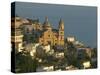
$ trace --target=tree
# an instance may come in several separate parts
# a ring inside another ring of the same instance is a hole
[[[72,42],[67,42],[67,49],[65,50],[66,54],[65,52],[65,57],[66,57],[69,65],[77,66],[77,50],[73,44]]]
[[[32,59],[32,58],[28,52],[24,53],[25,52],[20,52],[16,54],[16,59],[15,57],[16,61],[16,66],[15,64],[16,68],[15,71],[19,73],[20,71],[20,73],[27,72],[35,72],[36,70],[37,65],[37,61],[34,59]]]
[[[92,68],[97,68],[97,48],[95,48],[92,50],[91,59]]]

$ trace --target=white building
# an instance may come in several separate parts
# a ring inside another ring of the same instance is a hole
[[[58,58],[64,58],[64,52],[55,52],[55,57]]]
[[[70,36],[68,38],[67,36],[67,41],[70,42],[75,42],[75,37],[71,36]]]
[[[36,49],[39,45],[39,43],[34,43],[36,44],[29,43],[31,44],[26,44],[25,46],[25,50],[31,53],[29,54],[33,57],[35,57],[36,51]]]
[[[45,45],[47,46],[43,46],[43,51],[44,49],[46,53],[50,51],[50,45]]]
[[[36,72],[46,72],[53,71],[54,70],[54,66],[52,65],[48,66],[41,66],[37,67]]]
[[[90,61],[86,61],[82,63],[84,64],[83,65],[84,69],[89,68],[90,68],[90,65],[91,67]]]

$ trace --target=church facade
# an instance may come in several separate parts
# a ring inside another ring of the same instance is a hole
[[[54,45],[62,45],[63,47],[64,43],[64,23],[62,19],[60,19],[58,27],[58,29],[56,29],[52,28],[52,27],[47,17],[46,17],[44,22],[42,26],[43,27],[35,25],[38,27],[39,29],[41,33],[42,34],[38,37],[38,41],[40,44],[47,45],[47,44]],[[37,28],[35,26],[33,27]],[[40,29],[39,27],[41,27]]]

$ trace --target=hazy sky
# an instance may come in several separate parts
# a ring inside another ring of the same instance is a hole
[[[21,3],[17,2],[16,5],[16,13],[17,15],[22,17],[25,18],[29,18],[34,19],[39,18],[40,22],[43,23],[45,19],[45,16],[48,16],[49,22],[53,25],[51,26],[56,28],[58,27],[58,23],[61,17],[64,21],[65,25],[65,37],[70,36],[74,36],[78,39],[77,40],[81,41],[85,44],[90,46],[95,47],[97,42],[96,39],[97,41],[97,8],[95,7],[80,6],[64,5],[59,5],[43,4],[27,3]]]

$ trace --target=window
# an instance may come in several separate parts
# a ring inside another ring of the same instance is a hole
[[[57,45],[57,43],[54,44]]]
[[[61,40],[63,40],[63,36],[61,36]]]
[[[50,37],[50,35],[47,36]]]
[[[43,42],[43,40],[40,41]]]
[[[60,34],[63,34],[63,32],[60,32]]]
[[[29,29],[27,27],[27,33],[29,33]]]

